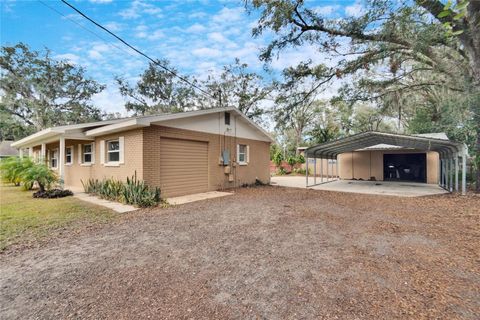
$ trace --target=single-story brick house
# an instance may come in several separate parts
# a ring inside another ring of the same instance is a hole
[[[22,156],[26,153],[37,160],[44,159],[52,169],[56,170],[67,188],[82,188],[81,180],[111,178],[123,180],[135,174],[151,186],[161,187],[163,197],[168,197],[216,190],[254,183],[257,179],[265,183],[270,182],[269,165],[269,148],[272,138],[258,125],[235,108],[215,108],[203,110],[180,113],[136,117],[48,128],[15,142],[13,146],[19,149]]]

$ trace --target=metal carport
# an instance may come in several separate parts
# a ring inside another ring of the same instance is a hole
[[[430,137],[387,133],[370,131],[353,135],[307,148],[305,151],[306,165],[306,185],[310,186],[317,185],[316,176],[316,159],[329,159],[336,160],[338,155],[346,152],[350,152],[380,144],[386,144],[423,151],[435,151],[439,153],[440,161],[440,174],[439,185],[443,188],[451,192],[454,190],[459,192],[459,176],[460,164],[459,158],[461,158],[462,184],[462,195],[466,194],[466,160],[468,156],[468,149],[465,144],[443,139],[432,138]],[[309,158],[314,158],[314,185],[309,185]],[[327,169],[327,182],[332,181],[328,177],[328,166]],[[322,174],[320,183],[324,183]],[[333,170],[333,161],[331,164]],[[338,167],[338,160],[336,163]]]

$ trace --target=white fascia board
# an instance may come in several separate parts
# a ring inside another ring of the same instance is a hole
[[[159,115],[146,116],[137,118],[140,124],[144,124],[148,126],[152,123],[176,119],[192,117],[196,116],[222,112],[233,111],[239,111],[232,107],[227,107],[225,108],[215,108],[192,111],[175,113]]]
[[[63,132],[59,130],[55,130],[52,128],[47,128],[24,138],[15,142],[10,145],[13,147],[18,148],[30,146],[33,144],[37,143],[50,138],[54,136],[59,135]]]
[[[87,137],[93,137],[98,136],[124,131],[131,130],[137,128],[149,126],[141,123],[140,124],[137,117],[133,119],[114,124],[108,125],[98,128],[86,131],[86,133],[85,133]]]

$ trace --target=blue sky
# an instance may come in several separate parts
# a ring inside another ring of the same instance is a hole
[[[201,78],[218,73],[224,65],[232,63],[236,57],[249,65],[252,70],[262,72],[263,65],[258,59],[259,50],[268,43],[269,34],[257,39],[251,38],[251,30],[256,21],[256,16],[247,14],[241,1],[159,1],[71,0],[72,4],[146,53],[156,58],[166,58],[183,74],[195,76]],[[134,81],[147,65],[147,61],[124,46],[113,38],[78,15],[60,1],[42,0],[45,4],[35,0],[27,1],[1,0],[1,29],[0,36],[2,45],[12,45],[21,41],[29,45],[32,49],[41,50],[46,47],[52,50],[52,55],[86,67],[89,76],[107,85],[107,89],[94,97],[93,102],[103,110],[124,113],[123,106],[124,102],[113,81],[115,74]],[[362,7],[359,1],[333,0],[307,1],[308,6],[328,16],[354,15],[361,11]],[[278,73],[284,68],[306,59],[321,61],[326,58],[319,55],[314,48],[306,48],[285,51],[278,60],[273,61],[270,66],[273,71]],[[99,38],[87,30],[93,31],[106,41]]]

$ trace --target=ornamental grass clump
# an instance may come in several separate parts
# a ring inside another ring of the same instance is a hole
[[[135,175],[127,178],[126,182],[119,181],[114,179],[105,179],[100,181],[96,179],[90,179],[86,181],[82,181],[85,193],[96,195],[104,199],[116,201],[140,207],[149,207],[158,205],[161,201],[160,192],[160,188],[156,187],[156,188],[149,187],[144,181],[138,180],[135,172]]]

